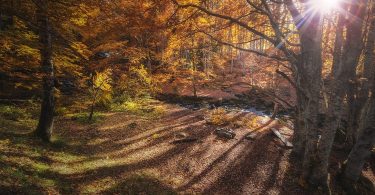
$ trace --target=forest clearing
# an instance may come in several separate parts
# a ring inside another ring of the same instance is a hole
[[[0,0],[0,194],[128,194],[132,195],[177,194],[296,194],[375,194],[375,62],[374,57],[375,35],[375,0],[141,0],[137,1],[121,0],[106,1],[94,0]]]

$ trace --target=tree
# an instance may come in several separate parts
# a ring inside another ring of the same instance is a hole
[[[357,138],[357,131],[362,109],[366,102],[370,94],[369,95],[370,90],[371,92],[372,82],[375,72],[373,63],[374,61],[374,46],[375,34],[374,36],[375,28],[375,20],[374,16],[375,10],[375,3],[373,0],[372,3],[369,3],[369,8],[368,14],[369,16],[364,29],[363,37],[366,37],[363,45],[364,45],[362,57],[363,60],[357,66],[363,65],[362,71],[359,72],[354,80],[356,82],[352,83],[351,89],[355,92],[350,92],[350,98],[351,102],[349,102],[348,121],[349,125],[347,131],[347,144],[350,148],[354,145]],[[365,32],[367,29],[367,37],[365,33]]]
[[[78,79],[81,75],[81,62],[87,60],[82,44],[78,41],[79,37],[76,30],[79,25],[86,20],[82,15],[77,16],[77,12],[84,10],[85,4],[79,3],[89,3],[89,1],[69,1],[47,0],[24,1],[14,0],[4,0],[1,6],[1,12],[12,17],[15,22],[15,29],[9,29],[9,31],[16,31],[15,35],[11,33],[5,35],[9,37],[18,36],[14,38],[14,48],[24,48],[21,50],[25,57],[13,56],[12,48],[7,47],[3,53],[7,56],[3,60],[9,65],[9,69],[16,66],[20,66],[27,70],[26,65],[33,65],[40,64],[40,69],[36,70],[32,69],[27,72],[27,77],[35,78],[30,81],[20,79],[22,83],[16,83],[15,86],[31,85],[30,89],[42,90],[42,98],[41,111],[38,125],[35,131],[36,135],[45,141],[49,141],[53,130],[53,122],[55,106],[55,99],[56,83],[58,83],[58,77],[71,76]],[[20,36],[23,32],[24,37]],[[10,60],[17,59],[17,61]],[[23,62],[19,64],[16,62]]]
[[[331,81],[331,85],[329,87],[329,102],[325,121],[326,123],[322,132],[320,140],[317,148],[318,150],[316,155],[317,159],[313,176],[314,180],[325,180],[328,173],[329,158],[336,131],[340,122],[342,114],[344,97],[348,89],[351,89],[351,82],[354,78],[362,47],[362,34],[363,20],[366,9],[366,0],[351,3],[349,11],[356,18],[351,19],[347,26],[347,30],[342,59],[342,63],[338,63],[340,67],[337,70],[336,77]]]
[[[269,35],[251,26],[245,21],[229,15],[221,14],[194,3],[183,3],[176,1],[173,2],[181,8],[195,8],[210,16],[217,17],[235,24],[260,37],[273,45],[276,49],[281,51],[283,56],[276,56],[250,49],[246,49],[246,51],[272,58],[281,59],[287,59],[290,63],[294,72],[297,89],[298,99],[298,110],[297,123],[295,131],[295,152],[301,155],[304,151],[304,164],[303,178],[308,181],[313,170],[311,165],[317,163],[315,158],[317,149],[318,135],[319,131],[318,126],[319,100],[321,90],[320,86],[322,67],[322,50],[321,46],[322,40],[322,25],[321,27],[322,18],[320,14],[316,14],[308,10],[315,10],[310,4],[305,4],[300,12],[293,1],[289,0],[284,2],[286,4],[280,4],[261,0],[256,2],[250,1],[245,1],[249,6],[266,18],[270,27],[271,34]],[[295,27],[299,36],[299,44],[294,44],[292,39],[287,35],[290,31],[283,28],[275,18],[274,7],[282,6],[288,9],[290,13],[289,18],[293,18]],[[320,181],[318,183],[325,183]]]
[[[366,160],[371,154],[371,150],[375,143],[375,94],[374,96],[375,88],[375,65],[373,61],[374,51],[374,42],[375,36],[374,32],[375,20],[375,16],[373,15],[375,7],[372,1],[372,9],[369,20],[370,21],[370,25],[365,48],[364,57],[364,71],[363,76],[366,80],[364,82],[360,95],[359,100],[367,102],[361,107],[362,111],[359,120],[358,134],[355,145],[353,147],[347,159],[344,171],[343,177],[345,184],[351,186],[355,185],[359,178],[362,172],[363,167]]]
[[[43,97],[40,116],[38,126],[36,130],[36,135],[45,141],[49,141],[52,134],[53,126],[55,103],[54,92],[55,82],[54,67],[52,59],[52,42],[50,20],[49,22],[48,14],[49,2],[44,0],[35,1],[37,8],[37,16],[39,31],[39,37],[41,45],[40,51],[41,57],[41,66],[43,74]]]

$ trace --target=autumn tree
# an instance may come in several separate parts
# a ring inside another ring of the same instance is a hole
[[[356,17],[343,20],[347,15],[340,16],[337,31],[335,51],[334,71],[335,79],[332,85],[338,87],[330,87],[333,95],[329,97],[328,118],[323,131],[319,128],[319,114],[321,110],[321,103],[323,61],[322,52],[324,13],[320,9],[320,5],[312,1],[306,3],[297,1],[287,0],[281,2],[261,0],[257,1],[244,1],[242,7],[246,7],[248,16],[253,14],[257,17],[262,17],[266,22],[267,29],[261,29],[255,25],[253,20],[245,16],[238,15],[237,12],[225,13],[204,6],[205,1],[173,1],[178,8],[191,9],[196,9],[210,17],[215,17],[239,26],[252,34],[262,38],[279,52],[266,52],[247,48],[243,49],[249,52],[283,61],[288,61],[295,78],[289,79],[296,88],[297,96],[297,115],[294,136],[294,153],[303,156],[303,167],[302,180],[314,185],[323,186],[327,191],[328,160],[337,127],[337,120],[340,116],[339,110],[343,103],[343,98],[350,86],[350,78],[354,78],[355,71],[361,51],[362,33],[363,20],[367,1],[356,1],[347,6],[349,14]],[[344,40],[343,33],[344,28],[348,29]],[[236,4],[225,5],[228,9]],[[289,21],[293,22],[293,27]]]
[[[2,12],[12,17],[16,21],[17,29],[22,29],[29,33],[26,37],[31,40],[27,42],[21,42],[22,39],[14,45],[19,46],[24,44],[24,48],[28,48],[29,54],[36,60],[31,62],[40,64],[40,71],[35,72],[34,76],[40,80],[43,90],[41,110],[38,126],[35,133],[39,137],[45,141],[49,141],[53,130],[53,122],[55,106],[55,91],[58,77],[66,73],[79,77],[80,63],[88,58],[80,48],[81,44],[77,41],[79,38],[75,30],[77,25],[85,19],[77,16],[77,12],[82,12],[84,5],[77,1],[47,1],[42,0],[34,1],[25,1],[9,0],[4,2],[1,7]],[[6,49],[4,54],[11,56],[11,52]],[[10,66],[15,62],[9,62]],[[37,83],[34,79],[32,83]]]

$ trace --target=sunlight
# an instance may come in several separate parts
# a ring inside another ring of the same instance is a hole
[[[340,3],[343,0],[310,0],[310,2],[312,5],[314,10],[318,11],[324,14],[327,13],[328,13],[333,10],[338,8]]]

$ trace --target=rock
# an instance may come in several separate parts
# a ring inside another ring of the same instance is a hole
[[[132,124],[131,122],[128,126],[129,128],[133,129],[137,127],[137,123],[133,122]]]
[[[249,133],[249,134],[245,136],[245,139],[250,140],[255,140],[258,134],[257,132],[253,132]]]
[[[229,139],[234,139],[236,135],[232,129],[226,128],[219,128],[215,130],[215,134],[219,137]]]

